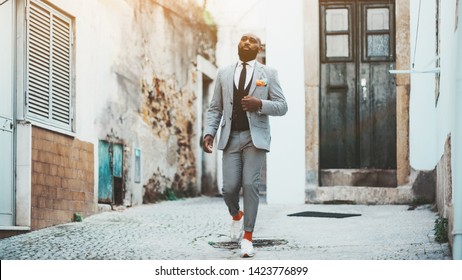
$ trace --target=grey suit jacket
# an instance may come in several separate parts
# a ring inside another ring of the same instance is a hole
[[[255,147],[269,151],[271,139],[270,130],[269,116],[282,116],[287,112],[288,107],[279,82],[277,71],[274,69],[256,62],[250,89],[249,95],[258,98],[262,100],[262,108],[260,112],[247,112],[252,140]],[[217,148],[223,150],[226,148],[231,130],[233,103],[234,73],[237,64],[233,64],[218,70],[213,97],[207,113],[207,122],[204,135],[211,134],[214,138],[221,122],[221,132]],[[267,85],[257,85],[257,81],[265,81]]]

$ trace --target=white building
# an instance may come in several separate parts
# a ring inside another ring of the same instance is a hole
[[[462,104],[462,70],[460,66],[462,57],[460,50],[462,46],[461,9],[459,1],[423,1],[411,0],[410,4],[411,54],[412,62],[409,66],[411,73],[410,124],[410,165],[416,169],[427,170],[436,169],[437,178],[436,195],[436,203],[441,217],[448,218],[449,226],[449,239],[452,244],[454,259],[462,259],[462,174],[460,170],[462,160],[460,147],[462,126],[462,117],[460,108]]]

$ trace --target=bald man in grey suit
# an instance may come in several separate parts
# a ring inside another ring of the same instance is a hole
[[[232,218],[231,231],[231,240],[238,241],[244,235],[240,243],[241,249],[241,257],[250,257],[254,256],[252,237],[258,209],[259,199],[259,193],[258,189],[263,161],[270,150],[270,140],[271,142],[269,116],[282,116],[289,110],[278,79],[277,71],[256,61],[256,55],[262,50],[260,38],[253,34],[244,34],[241,38],[238,45],[238,52],[240,60],[236,63],[218,70],[214,93],[207,115],[207,125],[204,132],[203,146],[204,152],[211,153],[215,136],[221,123],[221,132],[218,143],[218,149],[223,150],[223,197]],[[241,187],[243,190],[244,212],[239,209],[239,195]]]

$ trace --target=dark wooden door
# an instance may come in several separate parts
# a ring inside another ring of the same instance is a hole
[[[394,1],[320,1],[321,57],[320,128],[320,169],[396,169],[396,96],[394,78],[388,71],[395,67],[394,34]]]

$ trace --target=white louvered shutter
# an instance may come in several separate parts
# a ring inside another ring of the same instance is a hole
[[[27,117],[33,120],[52,126],[71,131],[72,127],[72,37],[73,32],[72,27],[72,19],[57,11],[39,0],[30,0],[27,9],[27,81]]]

